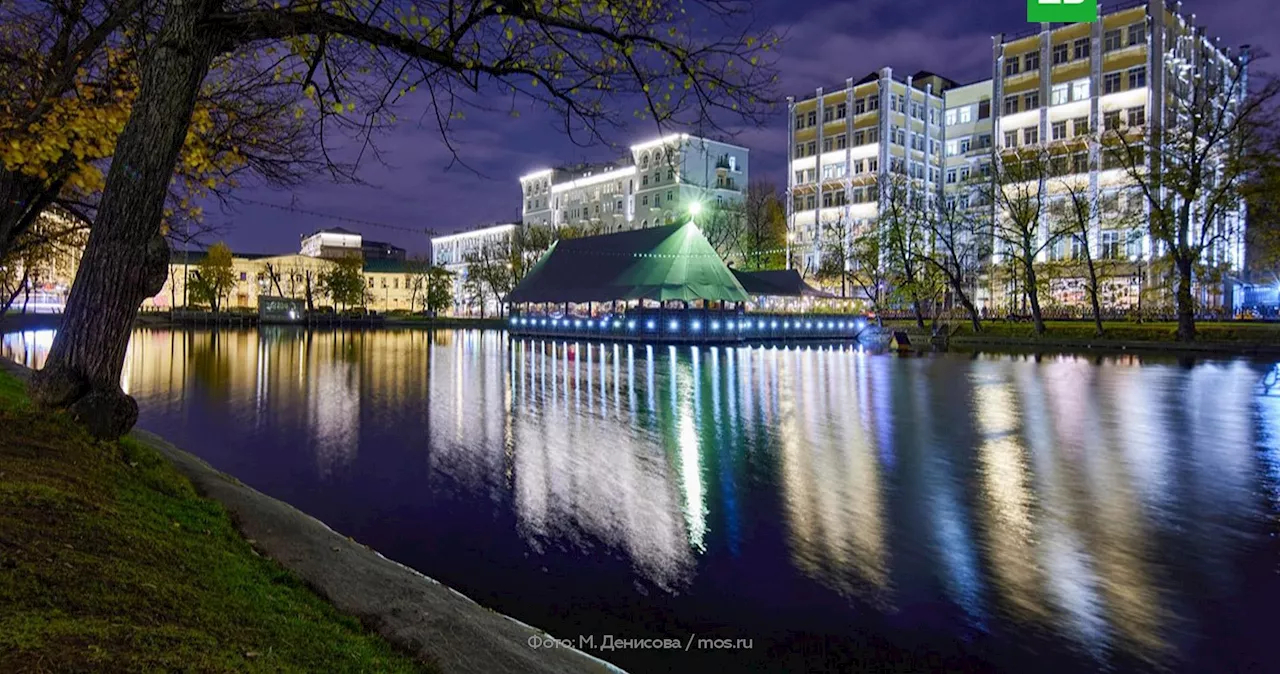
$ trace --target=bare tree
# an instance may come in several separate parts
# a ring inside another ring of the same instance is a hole
[[[1008,150],[996,159],[993,179],[983,189],[983,202],[994,204],[996,211],[993,224],[993,237],[997,244],[996,254],[1009,260],[1022,283],[1021,291],[1029,302],[1036,333],[1042,335],[1046,329],[1041,308],[1039,290],[1041,280],[1037,263],[1043,252],[1054,244],[1060,236],[1050,226],[1047,211],[1049,197],[1048,182],[1051,173],[1049,153],[1044,148],[1032,146],[1021,149]]]
[[[743,214],[742,233],[739,243],[738,256],[742,263],[742,268],[748,270],[765,270],[786,268],[785,251],[787,231],[785,203],[782,196],[774,185],[763,181],[753,181],[748,186],[742,207]]]
[[[1268,129],[1274,127],[1274,102],[1280,90],[1275,80],[1261,78],[1247,69],[1248,53],[1237,60],[1218,59],[1212,52],[1197,48],[1161,63],[1166,87],[1164,100],[1158,102],[1149,119],[1114,120],[1102,138],[1108,159],[1124,171],[1143,196],[1148,214],[1147,228],[1154,247],[1153,254],[1167,256],[1173,267],[1178,340],[1193,341],[1196,335],[1196,304],[1192,290],[1198,265],[1207,259],[1210,266],[1219,267],[1243,226],[1242,207],[1249,179],[1257,167],[1250,162],[1256,147],[1267,145]]]
[[[918,328],[924,329],[924,300],[933,293],[924,260],[928,242],[922,224],[930,206],[921,188],[915,185],[905,176],[893,175],[882,190],[881,205],[875,228],[883,240],[881,247],[886,264],[894,281],[893,293],[906,300],[911,307]]]
[[[955,302],[965,310],[975,332],[982,332],[981,318],[974,302],[972,293],[984,260],[990,257],[990,209],[970,202],[971,195],[965,194],[962,200],[945,202],[922,219],[922,227],[930,244],[925,250],[921,259],[940,273],[948,285]]]

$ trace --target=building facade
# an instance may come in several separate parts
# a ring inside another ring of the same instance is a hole
[[[1189,78],[1203,76],[1241,77],[1249,54],[1233,55],[1210,40],[1178,3],[1146,0],[1102,8],[1101,20],[1086,24],[1042,24],[1022,33],[993,37],[992,78],[962,86],[927,72],[898,80],[888,67],[831,93],[820,89],[804,99],[789,99],[788,225],[804,272],[817,271],[824,247],[823,236],[833,222],[852,221],[860,231],[873,224],[894,175],[903,176],[938,203],[989,209],[988,218],[1006,218],[996,198],[978,207],[979,194],[990,191],[999,163],[1036,155],[1048,164],[1038,193],[1045,199],[1038,236],[1053,237],[1047,220],[1062,212],[1068,194],[1087,194],[1091,221],[1087,246],[1093,259],[1129,265],[1106,282],[1104,302],[1119,309],[1134,306],[1143,287],[1151,283],[1149,262],[1165,253],[1146,234],[1149,206],[1125,167],[1103,148],[1107,132],[1139,134],[1149,143],[1158,124],[1169,128],[1186,122],[1173,112],[1177,96],[1189,96]],[[1199,284],[1200,302],[1212,306],[1232,305],[1234,278],[1244,267],[1244,205],[1221,218],[1222,242],[1211,248],[1204,263],[1226,271],[1226,284]],[[1012,310],[1020,293],[1014,274],[1000,278],[999,269],[1009,264],[1009,252],[993,239],[982,285],[974,293],[981,307]],[[1069,237],[1044,238],[1038,262],[1069,264],[1082,258],[1081,243]],[[1085,301],[1083,278],[1055,277],[1045,295],[1050,305],[1074,306]],[[1157,152],[1145,157],[1148,169]]]
[[[470,256],[480,254],[492,254],[509,248],[520,224],[510,223],[482,227],[467,231],[431,238],[431,260],[433,265],[443,268],[451,273],[453,278],[453,301],[452,314],[459,316],[476,314],[497,315],[500,309],[496,297],[470,298],[467,291],[467,279],[470,271],[468,261]]]
[[[749,177],[748,150],[739,146],[686,134],[675,134],[630,146],[628,155],[614,162],[539,170],[521,177],[523,226],[574,227],[589,228],[603,233],[676,223],[688,218],[693,202],[705,206],[740,204],[743,198]]]
[[[316,308],[334,305],[319,288],[319,275],[331,268],[335,259],[346,257],[363,257],[364,240],[360,234],[343,230],[326,230],[304,237],[300,253],[280,255],[233,253],[232,262],[233,285],[222,303],[228,309],[257,309],[259,296],[280,297],[303,300],[309,297]],[[402,258],[373,257],[363,259],[363,272],[367,286],[365,307],[380,313],[392,311],[422,311],[425,300],[425,266]],[[176,250],[171,253],[168,279],[160,292],[142,303],[142,310],[167,310],[191,305],[187,283],[205,255],[204,251]]]

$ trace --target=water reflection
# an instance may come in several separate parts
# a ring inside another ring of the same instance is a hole
[[[757,639],[752,652],[698,654],[706,667],[767,669],[795,631],[828,633],[829,659],[852,664],[865,649],[865,634],[908,654],[943,641],[988,665],[1008,669],[1242,669],[1271,662],[1265,626],[1280,598],[1277,571],[1280,493],[1280,397],[1258,394],[1259,366],[1243,361],[1181,363],[1125,358],[1003,356],[900,358],[849,348],[704,348],[507,340],[498,333],[264,331],[137,332],[131,344],[123,384],[142,404],[143,423],[260,489],[289,500],[346,533],[487,603],[556,633],[576,634],[591,626],[620,635],[711,633]],[[49,331],[5,335],[4,356],[39,367],[53,337]],[[607,653],[635,671],[682,671],[693,654]]]

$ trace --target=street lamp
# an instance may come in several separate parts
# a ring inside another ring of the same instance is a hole
[[[795,238],[795,232],[788,230],[786,238],[786,249],[785,253],[786,257],[786,269],[789,270],[792,268],[792,256],[791,251],[792,243]]]
[[[690,217],[690,221],[695,221],[697,216],[702,212],[702,203],[699,201],[693,201],[688,205],[688,210]]]
[[[1142,300],[1144,280],[1142,272],[1142,265],[1144,261],[1144,257],[1141,250],[1130,256],[1131,261],[1136,265],[1136,270],[1138,281],[1137,316],[1137,322],[1142,324]]]

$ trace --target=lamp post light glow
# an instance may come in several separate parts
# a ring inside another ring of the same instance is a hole
[[[691,219],[697,216],[701,213],[702,209],[702,203],[699,201],[694,201],[689,204],[688,209]]]

